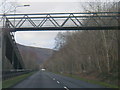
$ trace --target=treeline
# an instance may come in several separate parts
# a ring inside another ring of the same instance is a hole
[[[85,74],[89,76],[89,75],[94,73],[98,75],[104,75],[100,78],[104,78],[110,77],[109,79],[117,82],[118,78],[118,44],[120,40],[119,35],[120,35],[120,31],[118,30],[85,30],[83,31],[71,31],[73,32],[68,31],[63,33],[64,32],[59,32],[56,38],[55,37],[56,43],[56,47],[55,45],[56,52],[54,52],[53,56],[46,62],[44,63],[44,67],[49,71],[53,72],[66,73],[64,74],[78,75]],[[97,3],[98,7],[97,5],[97,10],[93,10],[96,11],[112,11],[117,12],[118,10],[118,3],[111,3],[112,7],[108,5],[109,3],[105,4],[107,3],[101,4],[102,3]],[[90,7],[93,8],[92,6],[96,5],[97,4],[91,3],[90,2]],[[119,22],[114,22],[113,25],[117,25],[118,23]],[[104,21],[109,23],[106,18]],[[107,6],[102,6],[106,4]],[[110,79],[111,77],[114,79]],[[88,24],[91,25],[91,23]],[[111,82],[109,80],[107,81]],[[98,5],[100,4],[101,6]],[[85,10],[88,11],[90,10]],[[102,22],[101,25],[103,24]],[[86,22],[85,20],[84,22]],[[106,77],[105,76],[106,74]]]
[[[118,38],[117,34],[120,33],[119,31],[115,30],[106,31],[102,30],[98,31],[94,30],[90,31],[89,30],[87,31],[81,31],[63,33],[59,33],[57,39],[60,41],[57,41],[57,45],[59,42],[59,47],[60,47],[59,51],[56,51],[50,60],[49,60],[45,63],[46,67],[47,68],[52,71],[74,73],[90,72],[92,71],[102,73],[114,73],[118,72]]]

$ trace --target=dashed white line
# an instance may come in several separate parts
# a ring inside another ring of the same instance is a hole
[[[65,86],[63,87],[67,90],[70,90]],[[58,84],[61,82],[57,81]],[[55,80],[55,78],[52,79]]]
[[[70,90],[65,86],[63,87],[67,90]]]
[[[55,80],[55,78],[52,79]]]
[[[61,82],[57,81],[58,84]]]

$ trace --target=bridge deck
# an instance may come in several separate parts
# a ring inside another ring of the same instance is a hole
[[[12,32],[21,31],[58,31],[63,30],[61,31],[66,30],[116,30],[120,29],[120,25],[119,27],[115,26],[111,26],[107,27],[47,27],[33,28],[24,28],[26,27],[22,28],[16,28],[13,30],[12,31]]]

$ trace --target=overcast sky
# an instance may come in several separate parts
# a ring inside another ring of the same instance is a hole
[[[16,32],[15,38],[16,38],[17,43],[28,46],[38,47],[47,48],[52,48],[50,49],[54,48],[55,44],[54,46],[55,43],[55,40],[54,39],[56,36],[58,32],[56,31],[48,31],[50,32],[46,31],[31,31],[27,32]]]
[[[17,3],[20,5],[27,4],[31,5],[28,7],[21,7],[17,8],[17,12],[15,13],[43,13],[58,12],[81,12],[82,10],[80,6],[80,2],[76,2],[79,0],[75,0],[75,2],[61,2],[63,0],[58,0],[59,2],[54,2],[54,0],[50,0],[48,1],[52,1],[53,2],[48,2],[47,1],[48,0],[44,0],[45,2],[42,2],[43,0],[38,0],[34,0],[34,3],[33,0],[17,0],[21,2]],[[16,32],[15,34],[15,38],[16,42],[24,45],[31,46],[46,48],[54,48],[54,44],[55,42],[54,38],[55,38],[58,32],[59,31],[48,31],[50,32],[46,31],[45,32],[39,31],[38,32],[36,31],[34,32]],[[56,1],[58,1],[56,0],[55,0]],[[25,2],[22,2],[23,1]],[[37,2],[38,1],[40,2]]]
[[[26,7],[18,8],[18,13],[22,13],[20,12],[27,13],[42,13],[57,12],[79,12],[81,11],[80,4],[81,3],[75,2],[67,2],[69,3],[65,2],[26,2],[26,4],[30,4],[30,7]],[[48,31],[50,32],[46,31],[45,32],[43,31],[40,31],[36,32],[16,32],[15,37],[15,38],[18,44],[19,43],[24,45],[28,45],[37,47],[48,48],[54,48],[54,44],[55,42],[54,38],[55,38],[58,32],[56,31]]]
[[[58,12],[81,12],[83,11],[82,6],[84,2],[92,1],[93,3],[93,0],[9,0],[7,0],[11,2],[12,1],[17,1],[19,5],[29,4],[31,6],[27,7],[21,7],[17,8],[17,12],[15,13],[41,13]],[[56,31],[48,31],[50,32],[46,31],[45,32],[43,31],[38,31],[40,32],[34,31],[36,32],[16,32],[15,35],[16,42],[24,45],[37,47],[48,48],[54,48],[54,39],[56,36],[58,32]],[[97,0],[98,1],[104,1],[102,0]],[[114,0],[110,0],[108,1],[112,1]],[[95,2],[96,0],[94,0]]]

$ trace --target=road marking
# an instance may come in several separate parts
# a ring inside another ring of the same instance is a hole
[[[55,80],[55,78],[52,79]]]
[[[70,90],[65,86],[63,87],[67,90]]]
[[[61,82],[57,81],[58,84]]]

